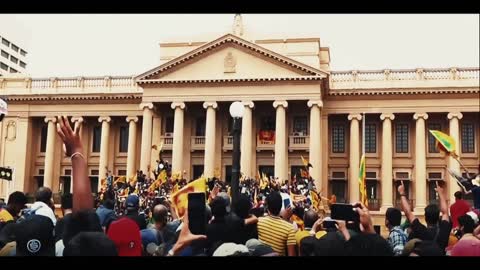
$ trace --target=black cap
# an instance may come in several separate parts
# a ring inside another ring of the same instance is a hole
[[[55,256],[54,225],[50,218],[39,215],[32,215],[17,225],[15,229],[16,247],[16,256]]]

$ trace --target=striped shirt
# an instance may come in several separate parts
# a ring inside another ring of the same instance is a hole
[[[258,239],[262,242],[268,245],[276,252],[281,255],[285,255],[286,253],[287,246],[292,245],[296,245],[295,232],[293,225],[288,222],[277,216],[267,216],[259,218],[257,225],[258,231]]]

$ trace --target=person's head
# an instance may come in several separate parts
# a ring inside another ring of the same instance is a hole
[[[307,211],[304,214],[303,221],[304,219],[304,224],[306,228],[312,228],[314,223],[318,220],[319,216],[317,212],[315,210],[311,209]]]
[[[119,256],[114,242],[110,239],[102,232],[81,232],[74,237],[66,244],[63,252],[63,256]]]
[[[316,238],[312,236],[309,236],[304,238],[300,241],[299,254],[301,256],[315,256],[315,247],[317,240]]]
[[[275,191],[273,191],[268,195],[266,200],[267,208],[268,211],[271,215],[278,216],[282,207],[282,198],[279,192]]]
[[[62,237],[63,242],[67,243],[80,232],[103,232],[98,215],[92,211],[80,211],[72,213],[71,215],[65,216],[64,221],[64,231]]]
[[[8,209],[12,212],[11,214],[15,216],[23,209],[26,208],[27,198],[24,193],[19,191],[12,192],[9,196],[7,204]]]
[[[425,209],[425,220],[428,225],[435,225],[438,223],[439,219],[440,211],[437,205],[435,204],[429,204]]]
[[[383,238],[377,234],[366,234],[360,233],[350,238],[350,239],[347,243],[347,253],[352,256],[393,256],[393,251],[389,243]]]
[[[125,202],[125,207],[126,205],[127,212],[131,212],[138,211],[139,207],[139,197],[136,195],[134,194],[132,194],[128,196]]]
[[[396,226],[399,226],[401,222],[401,218],[402,216],[401,211],[395,208],[388,208],[386,212],[385,225],[388,228],[392,228]]]
[[[465,215],[458,217],[458,220],[460,228],[463,234],[469,233],[473,233],[473,232],[475,228],[474,220],[470,217],[472,216],[465,214],[467,215]]]
[[[406,255],[411,256],[439,256],[443,256],[445,255],[441,248],[440,248],[436,242],[432,241],[421,240],[414,243],[411,252]]]
[[[114,209],[114,201],[110,199],[107,199],[103,201],[102,205],[106,208],[112,210]]]
[[[237,216],[243,219],[247,218],[249,216],[249,212],[252,207],[252,204],[250,200],[247,195],[241,193],[234,207],[234,211]]]
[[[50,188],[46,187],[40,187],[35,194],[35,201],[39,201],[44,203],[48,205],[52,204],[52,192]]]
[[[142,246],[141,235],[140,230],[136,222],[130,218],[124,217],[111,223],[107,232],[108,237],[114,242],[117,248],[119,256],[141,256],[142,252]]]
[[[15,226],[16,252],[16,256],[55,256],[55,249],[54,226],[50,218],[39,215],[32,215]]]
[[[168,219],[168,208],[161,204],[158,204],[153,208],[152,215],[154,221],[156,226],[158,230],[159,229],[163,228],[167,223]]]
[[[216,220],[223,218],[227,215],[227,211],[226,206],[227,208],[227,203],[225,199],[223,197],[217,196],[212,201],[210,205],[212,213],[212,214]]]
[[[454,193],[454,196],[456,200],[458,200],[462,199],[463,193],[460,191],[458,191]]]
[[[61,206],[62,210],[71,210],[73,207],[73,195],[70,193],[66,193],[62,195],[61,200]]]

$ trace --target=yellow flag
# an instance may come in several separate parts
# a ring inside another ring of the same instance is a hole
[[[191,182],[181,189],[173,194],[172,194],[171,198],[172,206],[174,207],[178,217],[182,218],[188,206],[188,193],[195,192],[206,192],[207,185],[206,184],[206,178],[202,177],[195,180]]]
[[[166,170],[162,170],[157,178],[157,179],[160,183],[161,184],[165,183],[167,180],[167,174]]]
[[[320,209],[319,208],[320,199],[317,193],[311,190],[310,193],[310,195],[312,203],[312,207],[316,210]]]
[[[361,197],[361,201],[367,208],[368,206],[368,201],[366,187],[366,170],[365,153],[361,158],[359,174],[359,184]]]

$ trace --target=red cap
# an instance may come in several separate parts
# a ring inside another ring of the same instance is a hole
[[[114,242],[117,248],[119,256],[141,256],[142,249],[141,244],[141,237],[140,230],[136,222],[129,218],[125,217],[115,221],[113,221],[110,226],[107,233],[108,237]]]

